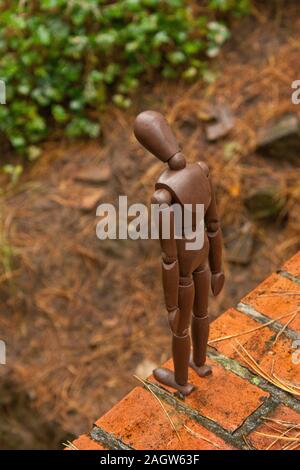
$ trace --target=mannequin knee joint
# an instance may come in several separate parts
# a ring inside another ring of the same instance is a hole
[[[168,314],[169,324],[171,330],[173,334],[179,337],[187,336],[188,332],[188,328],[185,327],[180,325],[180,313],[179,309],[175,309],[177,310],[170,311]]]

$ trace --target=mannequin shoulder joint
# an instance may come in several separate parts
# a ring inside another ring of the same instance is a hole
[[[206,176],[209,176],[209,169],[208,165],[204,162],[202,161],[197,162],[198,164],[204,172]]]
[[[170,206],[172,202],[172,197],[170,193],[167,189],[157,189],[153,194],[153,195],[151,199],[152,204],[157,204],[161,205],[162,204],[166,204]]]

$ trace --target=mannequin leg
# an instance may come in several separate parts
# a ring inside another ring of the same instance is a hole
[[[178,309],[169,313],[169,320],[172,333],[172,349],[174,365],[174,374],[173,372],[163,368],[159,368],[154,371],[154,376],[159,382],[172,387],[178,390],[184,395],[188,395],[195,388],[190,384],[188,382],[188,369],[189,363],[191,342],[190,341],[189,328],[194,299],[194,285],[192,277],[180,278],[178,297]]]
[[[173,330],[172,348],[175,372],[175,378],[176,382],[182,385],[188,382],[188,370],[191,344],[189,330],[190,322],[194,299],[194,284],[192,278],[180,278],[178,303],[180,312],[177,324]]]
[[[193,353],[190,361],[190,365],[197,373],[201,378],[211,374],[211,366],[205,365],[206,359],[206,354],[209,332],[208,303],[208,296],[210,281],[210,273],[207,267],[203,267],[194,272],[193,274],[195,289],[195,294],[192,319],[192,331]]]

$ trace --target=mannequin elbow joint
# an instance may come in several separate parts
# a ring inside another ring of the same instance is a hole
[[[211,222],[207,224],[207,230],[208,234],[214,235],[219,231],[220,227],[220,223],[217,221],[213,222]]]

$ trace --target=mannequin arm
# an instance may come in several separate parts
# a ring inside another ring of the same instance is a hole
[[[205,215],[205,223],[210,246],[209,253],[209,262],[210,268],[212,275],[211,285],[212,291],[214,295],[218,295],[222,289],[224,284],[225,279],[224,275],[222,271],[222,236],[219,218],[218,218],[215,194],[212,182],[210,175],[208,175],[211,193],[211,201],[209,206]]]
[[[174,213],[171,206],[171,196],[169,192],[165,190],[158,190],[153,194],[152,202],[158,204],[164,204],[164,208],[159,211],[159,237],[162,254],[162,273],[163,287],[166,307],[169,313],[177,310],[178,306],[179,267],[177,257],[177,250],[176,241],[174,233]],[[170,233],[163,234],[163,229]]]

